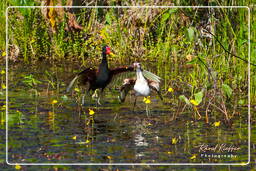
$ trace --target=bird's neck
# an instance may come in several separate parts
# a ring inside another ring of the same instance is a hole
[[[103,72],[103,73],[107,71],[108,69],[108,63],[107,58],[107,54],[103,52],[102,54],[102,58],[101,63],[99,67],[99,72]]]
[[[137,68],[136,71],[137,79],[144,80],[145,80],[144,76],[143,75],[142,70],[139,68]]]
[[[108,64],[106,52],[105,54],[103,51],[102,56],[102,64],[104,64],[104,66],[108,67]]]

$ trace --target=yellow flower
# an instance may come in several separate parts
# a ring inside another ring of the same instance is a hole
[[[107,157],[110,161],[112,158],[111,156],[107,156]]]
[[[89,110],[89,115],[94,115],[95,114],[94,110],[90,109]]]
[[[198,106],[199,105],[198,102],[197,102],[193,99],[191,99],[190,102],[192,104],[195,106]]]
[[[0,110],[5,110],[6,109],[6,105],[3,105]]]
[[[58,101],[54,99],[54,100],[51,101],[51,104],[56,104]]]
[[[80,89],[79,88],[75,88],[74,91],[79,92],[80,92]]]
[[[144,100],[143,98],[144,103],[149,104],[151,103],[150,96],[146,97],[144,97]]]
[[[220,125],[220,121],[216,122],[214,122],[214,126],[217,127],[221,126]]]
[[[174,91],[173,88],[169,87],[168,90],[168,92],[173,92]]]
[[[5,70],[2,70],[1,73],[1,75],[5,74]]]
[[[174,152],[168,151],[167,154],[172,154]]]
[[[21,168],[21,166],[17,164],[16,163],[15,168],[16,170],[20,170]]]
[[[87,139],[85,143],[87,144],[90,143],[90,140]]]
[[[172,144],[176,144],[178,141],[178,139],[174,138],[172,138]]]
[[[191,160],[196,158],[196,154],[193,154],[190,158]]]
[[[78,137],[74,136],[72,138],[73,140],[77,140],[75,139]]]
[[[6,51],[3,51],[2,54],[2,56],[6,56]]]
[[[5,84],[3,84],[1,85],[2,89],[6,89],[6,88]]]

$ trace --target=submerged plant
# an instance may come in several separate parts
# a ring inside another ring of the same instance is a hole
[[[35,78],[34,77],[31,73],[30,75],[24,76],[22,81],[25,85],[29,87],[31,91],[34,91],[36,96],[40,95],[39,94],[37,89],[37,85],[43,83]]]

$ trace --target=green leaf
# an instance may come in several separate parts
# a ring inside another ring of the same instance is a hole
[[[111,17],[109,13],[107,13],[105,18],[107,23],[110,25],[111,25],[112,21]]]
[[[199,62],[198,58],[196,58],[198,57],[194,58],[190,61],[185,64],[198,64]]]
[[[239,106],[240,105],[244,105],[245,104],[245,100],[241,99],[238,101]]]
[[[195,99],[195,100],[199,105],[202,101],[203,97],[203,90],[201,90],[201,91],[195,94],[194,93]]]
[[[232,88],[228,85],[223,83],[222,85],[222,89],[226,96],[229,98],[231,97],[233,89],[232,91]]]
[[[164,24],[166,20],[170,17],[170,13],[164,13],[162,16],[161,20],[161,24]]]
[[[67,101],[68,99],[69,98],[65,95],[61,96],[61,98],[63,101]]]
[[[187,34],[189,42],[190,41],[194,40],[195,32],[194,27],[190,27],[187,29]]]
[[[185,95],[180,95],[179,98],[180,100],[185,102],[185,103],[189,105],[190,103],[190,102],[187,97],[183,96]]]

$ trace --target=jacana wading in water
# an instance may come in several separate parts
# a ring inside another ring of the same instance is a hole
[[[140,63],[135,63],[133,64],[136,69],[136,78],[128,78],[124,79],[123,84],[120,89],[120,94],[119,98],[121,102],[124,102],[127,94],[128,94],[129,91],[134,90],[135,92],[135,99],[133,109],[135,108],[137,96],[142,96],[146,97],[150,95],[151,91],[152,90],[156,91],[158,94],[161,100],[163,100],[160,90],[160,80],[161,78],[154,74],[148,71],[143,70]]]
[[[82,85],[87,85],[85,84],[89,83],[88,94],[91,90],[96,93],[98,92],[94,90],[100,89],[100,95],[98,95],[97,103],[100,104],[100,98],[105,88],[112,80],[113,76],[114,76],[120,73],[130,71],[134,71],[134,66],[128,66],[118,67],[113,69],[109,69],[108,66],[107,55],[111,54],[111,52],[110,47],[106,46],[103,46],[102,51],[102,60],[98,68],[99,69],[92,68],[88,68],[77,74],[73,80],[72,80],[67,88],[68,93],[73,86],[75,82],[79,79]],[[84,105],[84,95],[83,98],[82,102]]]

